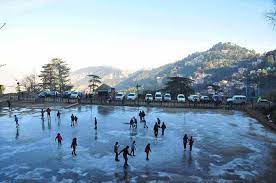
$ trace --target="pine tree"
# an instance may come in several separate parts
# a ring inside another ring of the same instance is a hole
[[[101,78],[100,77],[96,75],[91,74],[87,76],[91,79],[89,79],[89,83],[88,87],[90,88],[90,94],[91,92],[94,93],[95,91],[95,90],[99,85],[100,83],[101,85],[101,80],[100,80]]]
[[[166,84],[166,88],[165,86],[164,91],[169,92],[173,95],[176,96],[178,94],[184,94],[185,96],[186,97],[193,92],[192,86],[193,80],[185,77],[169,77],[167,82]]]
[[[51,90],[52,91],[57,91],[62,92],[68,90],[69,90],[73,87],[70,85],[70,81],[69,77],[70,73],[70,69],[66,63],[66,62],[58,58],[55,58],[51,60],[50,63],[44,65],[42,68],[41,74],[39,76],[41,79],[41,85],[44,90],[47,89]]]

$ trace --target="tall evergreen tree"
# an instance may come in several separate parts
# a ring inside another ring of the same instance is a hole
[[[184,94],[186,98],[187,97],[193,92],[192,86],[193,80],[189,78],[185,77],[168,77],[168,82],[167,80],[166,87],[165,86],[164,91],[169,92],[174,96],[176,96],[178,94]]]
[[[58,58],[55,58],[51,60],[50,63],[45,64],[42,68],[41,74],[39,76],[41,79],[41,85],[44,90],[46,89],[50,89],[52,91],[57,91],[62,92],[70,89],[73,87],[70,85],[70,81],[69,77],[70,73],[70,69],[66,63],[66,62]]]
[[[101,80],[100,80],[101,78],[100,77],[96,75],[90,74],[89,76],[88,74],[89,80],[89,84],[88,86],[90,90],[90,94],[91,92],[94,93],[95,91],[95,90],[99,85],[100,83],[101,85]]]

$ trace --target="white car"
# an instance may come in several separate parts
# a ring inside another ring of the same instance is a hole
[[[75,99],[79,98],[79,93],[77,92],[73,92],[70,94],[70,98]]]
[[[246,100],[247,100],[246,96],[242,95],[235,95],[231,98],[228,98],[227,100],[227,104],[246,104]]]
[[[116,94],[115,99],[116,100],[120,100],[120,101],[124,100],[125,96],[125,94],[121,92],[120,92]]]
[[[137,94],[135,93],[129,93],[127,96],[127,100],[136,100],[137,98]]]
[[[266,99],[258,99],[257,103],[260,104],[266,104],[271,105],[274,104],[270,101]]]
[[[164,96],[164,101],[171,101],[171,95],[168,93],[167,92]]]
[[[146,94],[145,97],[145,101],[153,101],[153,97],[152,94]]]
[[[188,98],[189,101],[192,102],[199,102],[200,100],[199,96],[197,95],[190,95]]]
[[[156,92],[155,95],[155,101],[162,101],[162,93],[160,92]]]
[[[177,97],[177,102],[185,102],[186,100],[184,95],[182,94],[178,94]]]
[[[210,98],[207,96],[201,96],[200,99],[202,102],[206,103],[210,102]]]

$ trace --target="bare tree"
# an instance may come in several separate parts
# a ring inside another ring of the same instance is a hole
[[[21,83],[25,90],[29,93],[35,93],[39,92],[40,88],[39,90],[39,85],[38,80],[36,74],[31,74],[29,75],[24,77],[22,81],[21,82]]]
[[[272,5],[272,9],[266,14],[267,19],[275,26],[276,26],[276,0],[274,0]]]

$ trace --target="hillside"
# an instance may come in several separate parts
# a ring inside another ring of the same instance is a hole
[[[88,67],[77,70],[72,72],[71,75],[71,79],[72,83],[77,89],[82,90],[86,89],[88,85],[88,79],[87,75],[90,74],[94,74],[99,76],[102,78],[102,82],[107,84],[111,86],[115,86],[116,85],[127,78],[128,74],[127,72],[116,68],[103,66],[99,66],[97,67]]]
[[[231,77],[233,73],[237,71],[241,67],[246,67],[259,56],[257,55],[254,50],[250,50],[228,42],[229,43],[219,43],[215,45],[208,50],[203,52],[197,52],[190,55],[185,58],[174,63],[165,65],[151,70],[141,70],[136,72],[132,74],[125,80],[116,85],[116,88],[123,89],[135,86],[138,83],[143,86],[144,89],[157,89],[163,87],[167,77],[170,76],[183,76],[197,78],[196,73],[199,71],[205,73],[204,75],[210,82],[214,82]]]

